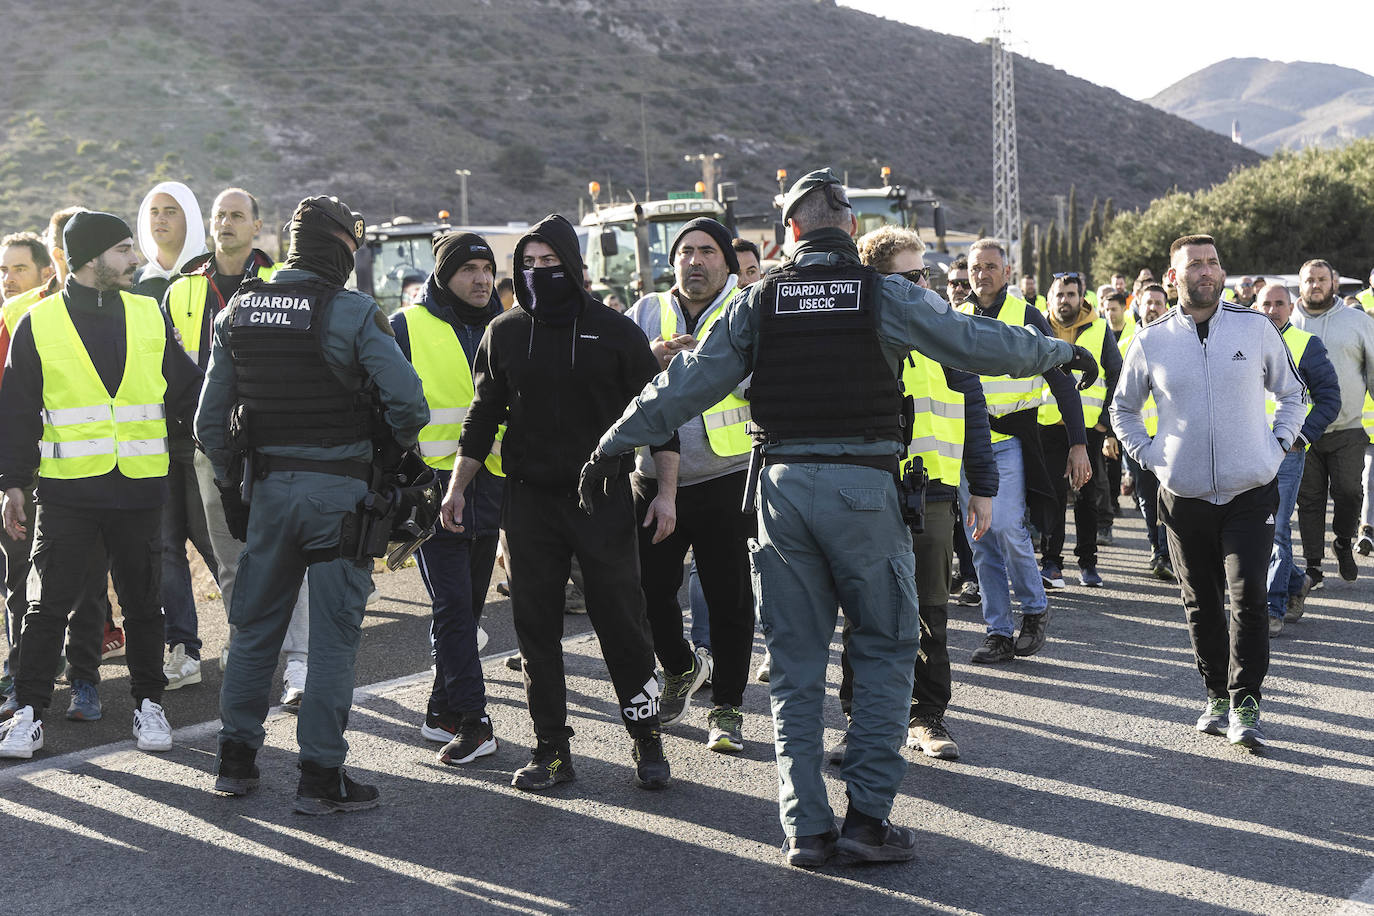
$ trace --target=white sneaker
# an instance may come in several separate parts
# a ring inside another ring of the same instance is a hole
[[[222,648],[220,655],[220,664],[221,674],[226,670],[229,653],[229,646],[227,645]]]
[[[30,706],[23,706],[12,717],[0,724],[0,758],[28,759],[32,757],[33,752],[42,748],[44,744],[42,721],[34,719],[34,709]]]
[[[165,689],[174,690],[184,686],[197,684],[201,682],[201,665],[199,660],[187,656],[184,644],[176,644],[171,650],[164,666],[164,673],[168,682]]]
[[[134,710],[132,735],[136,738],[138,749],[146,751],[169,751],[173,745],[171,729],[162,706],[145,697],[138,709]]]
[[[298,711],[304,693],[308,669],[307,662],[299,658],[293,657],[287,659],[283,681],[283,692],[279,703],[289,711]]]
[[[477,649],[479,653],[485,648],[489,640],[489,635],[479,624],[476,631],[476,641]]]
[[[371,591],[366,601],[366,608],[372,608],[378,605],[381,599],[380,590],[374,586]]]

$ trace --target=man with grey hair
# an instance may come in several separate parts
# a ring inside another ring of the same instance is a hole
[[[1374,320],[1361,310],[1352,308],[1336,293],[1338,275],[1329,263],[1320,259],[1307,261],[1299,271],[1299,300],[1291,318],[1293,326],[1321,339],[1337,372],[1341,393],[1341,409],[1322,437],[1308,451],[1297,499],[1299,526],[1310,589],[1321,587],[1323,579],[1325,520],[1328,492],[1334,503],[1332,519],[1333,538],[1332,547],[1342,579],[1356,581],[1359,572],[1354,555],[1354,542],[1359,523],[1365,452],[1371,440],[1361,421],[1366,393],[1374,393]]]
[[[1025,330],[962,316],[936,295],[901,276],[884,276],[862,265],[853,237],[857,225],[842,183],[829,168],[803,176],[785,195],[782,220],[791,227],[791,259],[729,303],[723,316],[697,348],[680,352],[605,434],[582,471],[579,487],[587,500],[618,474],[620,459],[639,445],[667,442],[684,422],[721,400],[752,372],[750,392],[755,441],[746,500],[758,503],[758,538],[750,547],[757,612],[772,659],[770,689],[774,716],[781,816],[789,865],[815,868],[836,852],[852,862],[904,861],[915,857],[915,832],[887,822],[906,764],[902,756],[919,634],[915,565],[898,466],[906,441],[899,367],[914,347],[935,361],[979,372],[1038,374],[1058,365],[1094,366],[1088,352]],[[831,641],[840,605],[853,624],[849,645],[854,671],[853,719],[843,769],[850,807],[838,832],[821,772],[825,680]]]

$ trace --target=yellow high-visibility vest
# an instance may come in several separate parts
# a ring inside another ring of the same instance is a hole
[[[747,431],[747,425],[751,418],[750,402],[732,393],[701,414],[711,448],[718,456],[727,457],[745,454],[752,449],[753,442]],[[677,319],[670,292],[656,293],[660,311],[661,338],[668,340],[677,334]],[[737,287],[698,325],[697,334],[699,340],[704,340],[711,328],[724,313],[727,305],[741,291]]]
[[[965,396],[949,388],[942,366],[917,351],[911,351],[904,363],[902,378],[905,393],[914,400],[912,440],[907,450],[907,464],[913,457],[920,457],[931,480],[938,480],[952,487],[958,488],[965,440]]]
[[[430,409],[430,421],[419,433],[418,446],[422,459],[434,469],[453,470],[463,423],[475,393],[471,368],[453,327],[419,304],[400,310],[409,336],[412,363],[422,382],[423,393]],[[483,465],[496,476],[504,476],[499,449],[507,427],[501,423]]]
[[[1043,382],[1042,377],[1015,378],[1005,375],[993,376],[980,376],[989,414],[993,417],[1000,417],[1026,409],[1039,409]],[[1013,327],[1024,326],[1026,304],[1022,299],[1007,296],[996,318]],[[992,430],[990,439],[993,443],[1008,440],[1011,436]],[[976,314],[973,302],[966,302],[957,308],[968,314]]]
[[[43,376],[43,431],[40,446],[39,476],[54,479],[76,479],[102,476],[117,468],[127,478],[156,478],[168,474],[169,459],[165,403],[167,383],[162,369],[167,337],[162,312],[155,299],[122,292],[127,342],[124,371],[117,393],[111,397],[79,336],[62,295],[47,296],[30,310],[30,322]]]
[[[180,335],[182,345],[191,359],[199,365],[201,356],[200,345],[206,300],[211,282],[209,276],[197,274],[178,277],[168,289],[167,305],[170,319]],[[257,268],[256,275],[267,282],[277,270],[276,264]]]
[[[1097,424],[1101,416],[1107,393],[1103,352],[1105,348],[1107,321],[1098,317],[1079,336],[1076,343],[1093,354],[1098,366],[1098,376],[1093,384],[1080,392],[1085,428],[1091,428]],[[1047,387],[1043,390],[1042,401],[1037,418],[1040,425],[1049,426],[1059,423],[1063,418],[1052,392]]]
[[[1300,366],[1303,355],[1313,335],[1289,324],[1282,333],[1282,337],[1291,354],[1295,368]],[[1272,426],[1277,407],[1277,404],[1270,393],[1266,391],[1265,409],[1268,420]],[[1310,413],[1312,406],[1310,395],[1305,397],[1307,403],[1306,412]]]
[[[9,338],[13,340],[15,330],[20,319],[39,302],[46,297],[46,283],[17,295],[4,303],[3,309],[0,309],[0,318],[8,332]]]

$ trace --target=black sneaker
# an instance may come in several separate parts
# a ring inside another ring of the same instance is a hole
[[[1356,543],[1355,549],[1363,556],[1370,556],[1374,551],[1374,526],[1367,525],[1362,527],[1360,535]]]
[[[835,854],[843,861],[849,863],[877,863],[909,861],[915,857],[916,834],[913,829],[893,825],[885,819],[880,821],[856,813],[851,809],[845,820],[835,847]]]
[[[220,745],[217,760],[214,791],[233,796],[246,795],[258,786],[260,774],[255,762],[256,750],[242,742],[227,740]]]
[[[575,775],[568,747],[541,743],[535,747],[530,763],[515,772],[511,785],[524,791],[535,792],[545,791],[560,783],[573,781]]]
[[[982,646],[973,653],[970,660],[975,663],[986,664],[992,664],[1008,662],[1015,658],[1016,652],[1011,637],[998,634],[988,634]]]
[[[1354,556],[1352,543],[1349,539],[1335,538],[1332,543],[1332,548],[1336,558],[1341,577],[1346,581],[1356,581],[1358,577],[1358,568]]]
[[[1099,528],[1096,538],[1096,542],[1098,546],[1114,546],[1114,540],[1111,527]]]
[[[833,828],[824,834],[789,837],[784,848],[786,863],[796,867],[812,869],[821,867],[834,854],[839,833]]]
[[[977,580],[967,580],[961,585],[956,599],[958,604],[962,606],[981,606],[981,596]]]
[[[301,773],[295,798],[294,809],[296,813],[315,815],[364,810],[374,808],[380,805],[377,787],[358,783],[348,776],[343,767],[323,767],[308,761],[301,761],[299,765]]]
[[[495,736],[489,717],[485,716],[465,716],[458,726],[455,736],[439,751],[437,758],[439,762],[448,765],[460,765],[469,763],[479,757],[491,755],[497,751],[499,743]]]
[[[669,764],[664,755],[661,734],[658,730],[654,730],[645,735],[634,737],[632,755],[636,765],[636,782],[641,788],[655,790],[666,788],[670,784],[671,773]]]
[[[1319,567],[1308,567],[1305,572],[1307,582],[1306,587],[1307,592],[1323,588],[1324,586],[1324,575],[1322,571]]]
[[[1015,655],[1022,657],[1033,655],[1042,648],[1046,640],[1046,629],[1050,614],[1048,606],[1045,611],[1039,614],[1027,614],[1023,615],[1021,631],[1015,642]]]
[[[454,739],[457,733],[458,725],[458,717],[441,707],[432,700],[428,704],[424,723],[421,729],[422,739],[442,744],[446,744]]]

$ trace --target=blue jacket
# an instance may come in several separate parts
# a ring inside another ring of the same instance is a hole
[[[467,540],[471,538],[496,535],[499,531],[501,506],[504,490],[504,480],[490,472],[483,466],[466,491],[462,533],[451,532],[439,526],[434,537]],[[431,274],[418,306],[452,326],[471,371],[479,344],[490,320],[501,313],[500,302],[493,296],[482,324],[468,324],[461,320],[453,308],[440,302],[435,290],[435,277]],[[390,317],[390,323],[401,351],[407,359],[412,359],[409,329],[402,312],[398,311]],[[446,489],[451,472],[439,469],[437,473]]]

